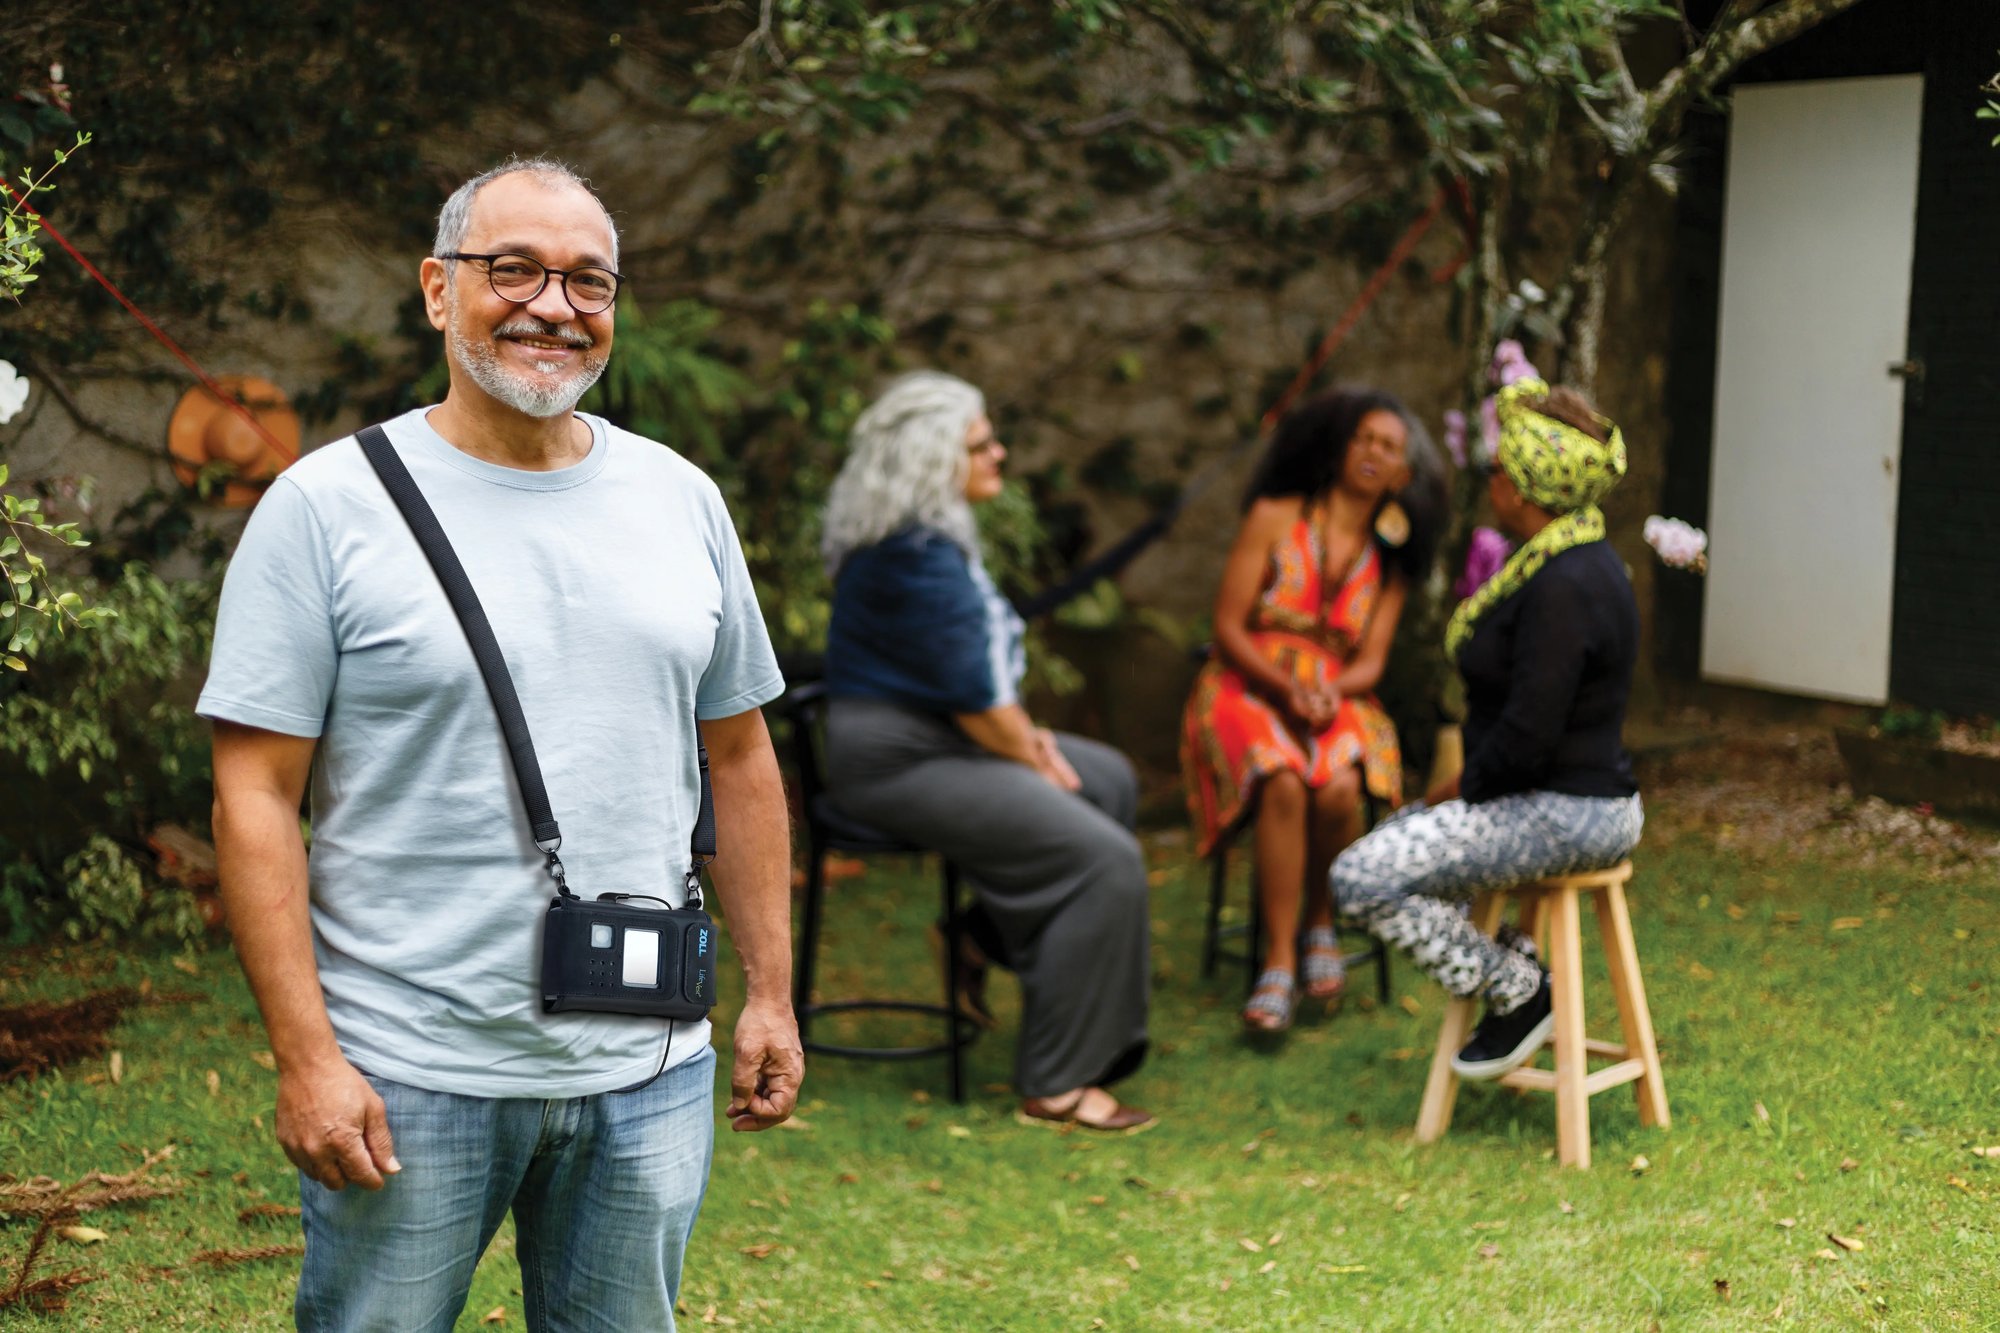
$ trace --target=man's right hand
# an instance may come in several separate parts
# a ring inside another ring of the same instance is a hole
[[[321,1065],[280,1074],[276,1116],[276,1134],[284,1153],[303,1173],[327,1188],[338,1191],[350,1183],[372,1191],[383,1188],[385,1176],[399,1172],[383,1101],[356,1069],[342,1058]]]

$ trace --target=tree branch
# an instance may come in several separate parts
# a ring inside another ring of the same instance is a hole
[[[1781,0],[1770,8],[1733,22],[1736,16],[1749,8],[1753,0],[1731,0],[1714,28],[1687,60],[1673,70],[1647,95],[1639,122],[1640,134],[1633,156],[1650,157],[1662,144],[1675,136],[1689,107],[1710,93],[1745,63],[1855,5],[1859,0]]]

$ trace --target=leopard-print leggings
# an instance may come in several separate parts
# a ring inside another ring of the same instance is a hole
[[[1499,942],[1472,927],[1461,906],[1477,892],[1542,877],[1608,867],[1625,858],[1638,843],[1644,819],[1640,798],[1590,798],[1531,791],[1476,804],[1453,800],[1435,807],[1409,806],[1340,853],[1330,874],[1339,910],[1382,940],[1401,949],[1455,997],[1484,996],[1493,1012],[1506,1013],[1533,996],[1540,984],[1541,966],[1515,933],[1505,931]]]

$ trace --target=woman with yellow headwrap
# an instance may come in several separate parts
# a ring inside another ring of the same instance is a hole
[[[1460,905],[1481,890],[1614,864],[1636,846],[1644,817],[1621,735],[1638,641],[1638,611],[1622,562],[1606,542],[1600,502],[1626,471],[1622,434],[1579,394],[1529,376],[1509,384],[1499,395],[1500,436],[1487,488],[1495,516],[1520,546],[1491,580],[1461,604],[1447,628],[1446,647],[1466,682],[1465,762],[1461,779],[1401,813],[1342,852],[1330,875],[1341,909],[1380,938],[1403,949],[1455,997],[1484,996],[1488,1013],[1452,1067],[1464,1079],[1494,1079],[1532,1057],[1553,1028],[1549,984],[1531,943],[1516,935],[1493,940],[1469,924]]]

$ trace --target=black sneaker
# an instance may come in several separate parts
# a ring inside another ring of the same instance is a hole
[[[1506,1015],[1487,1014],[1478,1025],[1471,1039],[1452,1060],[1452,1071],[1462,1079],[1478,1082],[1496,1079],[1527,1062],[1549,1039],[1553,1028],[1552,995],[1548,973],[1543,971],[1539,988],[1530,999]]]

